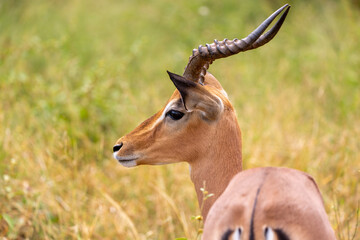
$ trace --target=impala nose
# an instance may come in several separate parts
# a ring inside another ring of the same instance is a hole
[[[123,145],[122,141],[120,144],[117,144],[113,146],[113,152],[116,152],[120,150]]]

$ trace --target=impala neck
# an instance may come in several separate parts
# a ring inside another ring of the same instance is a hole
[[[223,192],[234,175],[235,175],[242,170],[241,136],[240,128],[239,128],[235,114],[233,112],[230,117],[221,119],[222,123],[218,124],[209,135],[211,139],[211,144],[208,146],[205,154],[191,162],[190,163],[191,171],[190,175],[195,187],[199,204],[201,208],[201,213],[205,220],[209,210],[216,200]],[[205,200],[203,205],[203,192],[199,189],[203,187],[205,181],[205,190],[215,195]]]

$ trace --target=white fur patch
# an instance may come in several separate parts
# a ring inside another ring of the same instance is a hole
[[[226,91],[223,89],[220,91],[228,100],[228,95]]]
[[[273,228],[268,227],[266,228],[265,229],[265,240],[273,240],[274,238],[274,233],[272,229]]]
[[[152,127],[153,128],[160,122],[164,120],[166,114],[173,105],[173,104],[178,100],[174,99],[170,101],[166,106],[160,117],[155,121]]]
[[[130,160],[132,161],[120,161],[120,164],[124,166],[125,167],[130,168],[131,167],[135,167],[137,165],[135,160]]]
[[[241,235],[242,231],[241,228],[236,228],[233,235],[232,240],[241,240]]]
[[[113,153],[113,157],[122,165],[129,168],[130,167],[132,167],[137,166],[136,159],[140,158],[139,157],[135,155],[125,156],[126,157],[121,157],[117,155],[118,151]]]
[[[117,160],[117,155],[118,151],[113,153],[113,157]]]
[[[223,111],[224,107],[223,100],[222,102],[221,98],[215,95],[216,99],[217,97],[220,102],[221,106],[221,113]]]

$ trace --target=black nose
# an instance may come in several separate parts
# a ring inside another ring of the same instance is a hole
[[[122,141],[121,143],[113,146],[113,152],[116,152],[120,150],[123,145]]]

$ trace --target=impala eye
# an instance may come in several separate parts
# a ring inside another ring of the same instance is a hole
[[[178,120],[182,118],[184,115],[185,114],[179,111],[173,110],[171,110],[167,112],[166,115],[167,117],[168,115],[171,119],[175,120]]]

